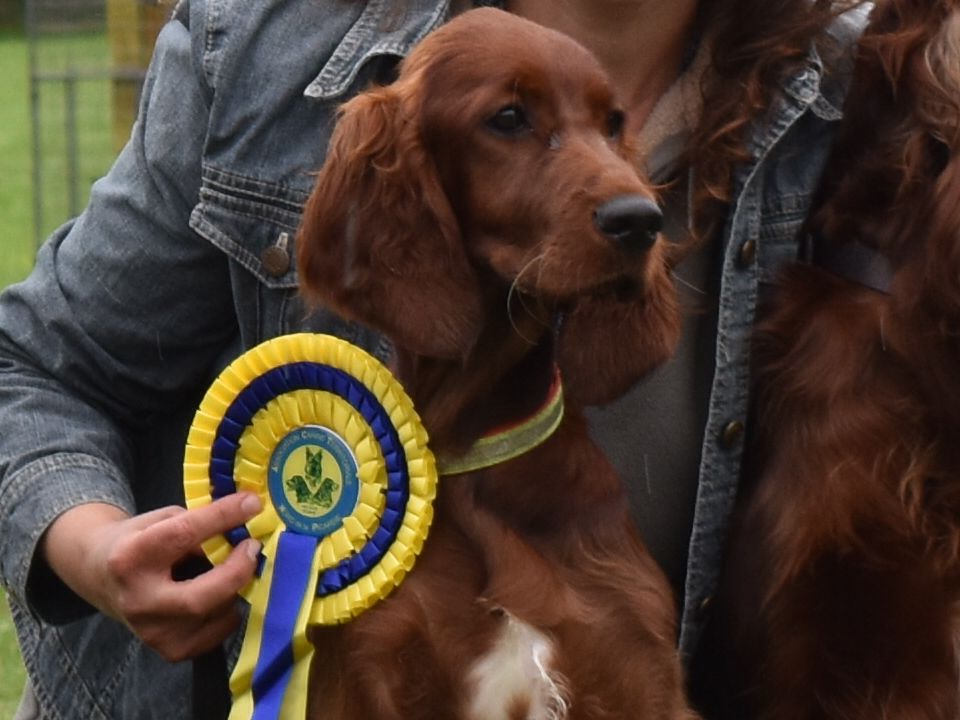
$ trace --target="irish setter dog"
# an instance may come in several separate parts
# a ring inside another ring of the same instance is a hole
[[[625,118],[597,61],[571,39],[495,9],[476,9],[459,16],[427,37],[403,63],[395,83],[363,93],[344,106],[298,236],[298,266],[306,296],[385,333],[395,345],[395,368],[423,418],[438,458],[455,458],[491,429],[526,417],[542,403],[559,369],[566,400],[565,416],[554,434],[529,452],[486,469],[441,476],[431,533],[415,568],[393,595],[345,626],[313,630],[317,653],[311,676],[310,718],[405,720],[689,719],[675,643],[675,607],[668,584],[632,529],[625,496],[611,466],[589,439],[578,406],[615,397],[670,353],[679,332],[677,307],[658,232],[660,218],[650,185],[638,176],[622,131]]]
[[[755,486],[749,496],[731,550],[725,597],[716,616],[729,645],[723,656],[736,658],[726,683],[739,691],[729,706],[730,717],[777,720],[956,720],[960,717],[958,642],[960,638],[960,67],[960,2],[956,0],[881,0],[859,48],[847,110],[809,225],[814,260],[789,268],[755,337],[760,399],[756,414]]]

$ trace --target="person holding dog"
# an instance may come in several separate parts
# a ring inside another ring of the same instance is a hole
[[[216,0],[181,2],[159,38],[130,141],[80,217],[56,231],[40,251],[33,275],[0,295],[0,483],[0,566],[30,678],[20,718],[191,717],[190,696],[220,691],[202,686],[188,660],[222,648],[235,659],[240,616],[235,594],[253,577],[259,546],[253,539],[239,544],[226,562],[197,576],[183,565],[203,541],[247,521],[261,510],[258,497],[240,492],[189,512],[182,507],[181,459],[184,434],[198,399],[217,371],[243,350],[269,337],[301,329],[336,334],[386,359],[390,350],[372,333],[322,310],[308,316],[297,295],[292,242],[313,171],[321,165],[337,106],[372,83],[390,82],[399,58],[445,18],[470,4],[441,1],[245,3],[242,12]],[[510,0],[505,9],[571,35],[599,58],[617,89],[648,173],[663,185],[669,236],[691,249],[678,268],[681,284],[697,288],[677,358],[622,398],[593,414],[594,431],[631,490],[641,533],[674,584],[681,608],[680,652],[693,658],[716,581],[743,453],[749,378],[747,338],[762,287],[779,264],[796,256],[796,234],[814,193],[845,94],[844,72],[865,18],[864,8],[794,0],[632,0],[628,2]]]

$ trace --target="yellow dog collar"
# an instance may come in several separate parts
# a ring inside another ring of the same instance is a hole
[[[539,409],[526,419],[506,426],[495,428],[483,436],[463,455],[438,458],[438,467],[440,475],[450,475],[469,472],[493,466],[520,456],[538,446],[550,437],[560,425],[564,412],[563,394],[560,373],[556,369],[553,381],[545,399]]]

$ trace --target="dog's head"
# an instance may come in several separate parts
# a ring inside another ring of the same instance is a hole
[[[508,313],[508,297],[523,299],[512,308],[529,308],[548,322],[559,316],[558,357],[569,397],[576,404],[606,401],[616,396],[673,349],[678,325],[676,304],[658,236],[660,217],[650,185],[637,174],[624,133],[624,115],[598,62],[572,39],[501,11],[486,9],[467,12],[428,36],[403,63],[397,82],[357,96],[344,106],[298,237],[299,270],[306,296],[387,333],[399,346],[426,357],[467,358],[495,315]]]

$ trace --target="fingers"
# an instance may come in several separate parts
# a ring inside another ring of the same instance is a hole
[[[169,656],[165,658],[171,661],[175,661],[197,656],[220,645],[234,632],[240,627],[241,617],[235,606],[231,606],[228,610],[205,623],[193,635],[190,640],[191,645],[187,648],[187,652],[181,656]]]
[[[259,541],[248,539],[241,543],[232,551],[227,560],[205,573],[186,581],[165,583],[160,586],[143,613],[128,613],[127,623],[147,644],[169,661],[178,661],[206,651],[221,643],[239,625],[239,615],[235,606],[237,594],[253,578],[260,546]]]
[[[252,579],[255,563],[243,548],[238,547],[227,562],[192,580],[154,585],[149,596],[139,595],[136,605],[129,605],[123,608],[122,620],[143,642],[169,661],[178,661],[202,653],[223,642],[239,625],[239,614],[236,607],[237,591]],[[256,541],[245,541],[251,545],[257,545]]]
[[[207,505],[187,511],[182,508],[167,508],[146,514],[138,519],[156,515],[154,522],[145,521],[138,540],[144,544],[143,555],[152,557],[159,562],[175,562],[196,549],[203,541],[224,533],[242,524],[260,512],[262,504],[258,496],[252,493],[237,493],[217,500]]]
[[[124,607],[123,620],[144,642],[168,661],[179,661],[209,650],[224,641],[239,625],[239,615],[236,609],[237,594],[254,576],[260,544],[257,540],[249,539],[234,548],[227,560],[195,578],[179,582],[168,579],[153,582],[149,595],[138,594],[137,601],[143,604]]]
[[[179,660],[207,650],[219,643],[236,628],[238,618],[235,606],[237,594],[253,577],[261,544],[252,538],[240,543],[222,563],[192,579],[174,580],[174,567],[206,540],[240,525],[260,511],[262,504],[256,495],[245,493],[220,499],[209,505],[194,509],[166,508],[131,518],[114,538],[107,555],[106,571],[112,593],[112,615],[122,621],[149,646],[169,660]]]
[[[211,610],[208,615],[196,618],[180,617],[176,625],[172,626],[167,615],[158,615],[151,618],[144,617],[137,625],[130,627],[145,644],[171,663],[190,658],[212,649],[221,643],[240,626],[241,617],[233,599],[229,604]]]
[[[186,512],[186,508],[178,506],[168,506],[143,513],[132,517],[127,521],[131,529],[143,530],[164,520]]]
[[[185,601],[184,611],[188,611],[191,607],[196,608],[199,613],[204,613],[206,608],[215,607],[230,603],[243,588],[252,580],[257,564],[258,555],[261,545],[257,540],[247,539],[234,548],[227,560],[208,571],[191,579],[176,583],[174,589],[181,601]]]

